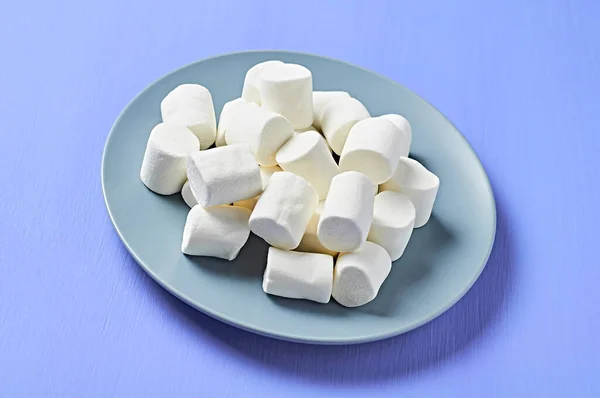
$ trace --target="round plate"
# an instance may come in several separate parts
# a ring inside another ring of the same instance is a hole
[[[364,69],[339,61],[309,54],[261,51],[229,54],[196,62],[166,75],[141,92],[124,110],[115,123],[107,140],[102,163],[102,181],[105,200],[112,221],[121,239],[134,258],[153,279],[184,302],[215,318],[252,332],[292,341],[329,344],[346,344],[377,340],[407,332],[435,318],[459,300],[475,282],[486,264],[494,241],[496,222],[495,203],[488,179],[477,157],[465,139],[439,111],[415,94],[395,82]],[[271,59],[304,65],[312,71],[314,90],[345,90],[364,103],[372,115],[391,113],[403,114],[410,122],[413,130],[412,156],[441,178],[440,188],[432,217],[426,226],[415,230],[403,257],[396,261],[377,298],[365,306],[349,309],[338,305],[333,299],[326,305],[265,295],[261,287],[268,245],[254,234],[233,262],[207,257],[187,257],[180,252],[180,245],[188,208],[179,195],[161,196],[149,191],[141,182],[139,172],[150,130],[161,121],[160,102],[169,91],[182,83],[200,83],[210,90],[218,114],[225,102],[240,96],[245,73],[253,65]]]

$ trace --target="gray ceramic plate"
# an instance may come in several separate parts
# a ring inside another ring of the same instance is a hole
[[[415,94],[396,83],[374,73],[346,63],[313,55],[287,52],[243,52],[215,57],[186,66],[163,77],[141,92],[124,110],[112,128],[105,147],[102,166],[102,182],[106,205],[117,232],[133,257],[153,279],[177,297],[206,314],[246,330],[286,340],[328,344],[342,344],[372,341],[404,333],[433,319],[457,302],[475,282],[485,266],[494,240],[496,221],[494,198],[486,175],[477,157],[465,139],[439,111]],[[440,177],[441,185],[431,220],[425,227],[415,230],[404,256],[395,263],[377,298],[363,307],[347,309],[332,301],[325,305],[304,301],[272,297],[264,294],[261,288],[262,275],[266,261],[267,245],[253,234],[235,261],[201,257],[187,257],[180,252],[181,237],[188,209],[179,195],[164,197],[148,191],[139,179],[139,172],[147,139],[153,126],[160,122],[160,100],[171,90],[181,83],[200,83],[211,91],[217,113],[226,101],[239,97],[245,73],[252,65],[270,59],[305,65],[313,72],[314,90],[345,90],[364,103],[372,115],[395,113],[403,114],[413,125],[413,142],[411,155]]]

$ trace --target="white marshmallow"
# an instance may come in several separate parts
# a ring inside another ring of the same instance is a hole
[[[392,265],[391,260],[386,250],[377,244],[370,242],[366,242],[364,246],[358,251],[350,253],[341,253],[337,259],[334,271],[334,277],[332,295],[335,300],[340,304],[346,307],[357,307],[368,303],[374,299],[377,295],[381,286],[389,274]]]
[[[321,123],[322,132],[333,150],[337,155],[341,154],[349,132],[352,127],[359,121],[371,117],[368,111],[361,102],[354,98],[338,97],[331,100],[326,106],[323,112]]]
[[[228,125],[244,106],[248,104],[248,102],[242,98],[238,98],[233,100],[226,103],[223,107],[219,117],[219,121],[217,129],[216,142],[216,146],[222,146],[227,145],[225,135]]]
[[[261,71],[264,67],[268,67],[274,65],[283,64],[283,62],[276,60],[270,60],[253,66],[253,67],[248,70],[245,76],[241,98],[249,102],[252,102],[261,105],[261,96],[259,84],[259,80]]]
[[[401,156],[408,157],[412,140],[412,129],[410,124],[407,119],[400,115],[396,114],[387,114],[380,117],[389,120],[397,126],[403,134],[403,140],[406,144],[404,147],[404,151]]]
[[[408,151],[402,132],[389,120],[381,118],[369,118],[358,122],[351,128],[341,154],[339,163],[340,171],[357,171],[366,175],[375,184],[379,184],[389,180],[395,170],[402,153]]]
[[[315,253],[303,253],[281,250],[270,246],[268,253],[267,263],[263,278],[263,289],[265,293],[278,296],[295,299],[304,299],[322,303],[329,303],[331,295],[333,280],[333,257],[328,255]]]
[[[231,261],[235,258],[248,239],[250,231],[248,225],[248,220],[251,212],[247,209],[228,205],[217,206],[206,208],[196,205],[189,212],[184,229],[181,249],[183,253],[190,255],[222,258]]]
[[[327,141],[323,135],[312,126],[311,127],[304,129],[299,130],[295,130],[293,136],[296,136],[303,133],[313,131],[319,133],[320,137],[322,140],[326,145],[326,146],[330,152],[333,152]]]
[[[186,158],[188,154],[199,150],[199,143],[197,138],[185,127],[163,123],[160,123],[154,127],[150,133],[140,171],[140,177],[142,181],[148,188],[156,193],[164,195],[169,195],[180,192],[186,180]]]
[[[279,166],[265,167],[260,166],[260,170],[262,185],[262,189],[264,190],[272,174],[283,170]],[[233,205],[247,208],[253,210],[258,200],[259,196],[257,196],[252,198],[240,201],[234,202]]]
[[[182,84],[170,92],[161,102],[161,110],[162,118],[165,123],[175,124],[189,128],[199,140],[201,150],[207,149],[215,142],[216,134],[216,119],[212,97],[208,89],[201,85],[197,84]]]
[[[189,181],[186,181],[183,186],[181,192],[182,197],[185,202],[190,208],[194,207],[197,203],[196,199],[194,197],[190,187]]]
[[[254,197],[262,191],[262,185],[260,171],[250,149],[247,145],[231,145],[193,153],[187,159],[187,173],[192,193],[198,204],[204,207],[226,204]]]
[[[286,142],[277,153],[276,158],[277,162],[283,170],[291,172],[302,177],[315,187],[320,199],[324,199],[327,195],[333,177],[339,173],[339,168],[331,154],[321,135],[315,131],[309,131],[296,135]]]
[[[389,191],[385,191],[375,196],[373,219],[367,240],[382,246],[388,253],[392,261],[399,259],[402,255],[409,241],[413,230],[415,219],[415,207],[406,195],[397,192]]]
[[[373,186],[369,179],[362,174],[354,171],[350,171],[339,174],[333,178],[318,225],[318,238],[323,246],[333,251],[344,252],[358,250],[366,240],[372,220],[374,203]]]
[[[334,256],[338,254],[338,251],[329,250],[322,245],[318,238],[317,232],[319,219],[324,206],[324,201],[320,201],[313,215],[310,220],[306,230],[299,245],[295,250],[302,252],[321,253]]]
[[[271,167],[260,166],[261,181],[262,183],[263,190],[265,189],[271,177],[274,173],[283,171],[281,167],[277,166],[269,166]]]
[[[416,215],[414,228],[420,228],[427,223],[431,215],[433,207],[439,187],[439,178],[414,159],[405,157],[401,157],[393,176],[388,181],[381,185],[380,190],[385,191],[389,190],[402,193],[409,197],[415,208]]]
[[[228,125],[226,132],[226,140],[228,145],[243,143],[249,145],[258,163],[262,166],[276,166],[275,156],[277,152],[286,141],[293,136],[293,130],[288,120],[282,116],[252,103],[244,106]]]
[[[268,67],[262,68],[260,75],[260,91],[262,106],[265,108],[282,115],[290,121],[294,129],[303,129],[311,126],[313,121],[312,88],[312,75],[310,71],[303,66],[295,64],[273,64]]]
[[[297,248],[318,203],[318,195],[314,187],[301,177],[285,171],[272,174],[267,186],[258,200],[250,218],[249,224],[252,232],[263,239],[272,246],[286,250]]]
[[[322,124],[323,113],[326,106],[330,101],[336,98],[350,98],[350,96],[347,92],[341,91],[313,91],[313,125],[316,129],[321,130]]]

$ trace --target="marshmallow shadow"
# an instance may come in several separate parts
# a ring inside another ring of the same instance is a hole
[[[433,371],[466,351],[486,334],[499,320],[506,309],[516,270],[513,253],[514,243],[509,235],[509,221],[501,202],[497,196],[497,227],[495,243],[486,267],[476,283],[462,299],[442,315],[421,327],[402,335],[371,343],[340,346],[327,346],[295,343],[278,340],[243,331],[209,317],[180,301],[158,285],[128,256],[131,266],[126,269],[136,274],[143,286],[160,298],[157,302],[165,307],[174,322],[180,322],[183,328],[194,335],[200,335],[224,351],[224,355],[229,355],[287,377],[324,385],[368,385],[393,380],[409,379],[423,373]],[[383,291],[373,306],[354,309],[372,312],[376,314],[385,313],[388,303],[402,298],[394,298],[392,293]],[[232,277],[247,278],[263,277],[264,264],[251,265],[233,273]],[[294,300],[273,298],[278,304],[295,307]],[[438,240],[452,239],[451,233],[447,236],[437,230]],[[423,258],[422,275],[429,271],[427,261]],[[436,219],[432,218],[431,228],[441,224]],[[228,272],[215,265],[214,272]],[[266,257],[266,253],[256,253],[259,258]],[[250,239],[261,239],[251,234]],[[251,245],[251,247],[262,247],[267,245]],[[122,250],[127,254],[123,245],[119,244]],[[118,237],[114,235],[115,242],[119,243]]]

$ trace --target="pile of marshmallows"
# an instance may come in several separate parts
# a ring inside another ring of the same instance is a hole
[[[241,97],[224,104],[217,127],[212,97],[205,87],[195,84],[180,85],[168,94],[161,103],[162,123],[155,126],[150,135],[141,169],[141,180],[151,190],[164,196],[180,192],[191,209],[183,231],[182,252],[189,255],[209,256],[234,260],[252,232],[270,244],[262,288],[267,294],[326,303],[332,297],[343,306],[352,307],[363,305],[374,299],[392,267],[392,262],[403,254],[414,228],[422,227],[429,219],[438,189],[439,179],[418,162],[408,157],[412,133],[409,121],[394,113],[373,118],[360,101],[341,91],[312,92],[312,72],[300,65],[267,60],[247,71]],[[337,164],[332,152],[340,156]]]

